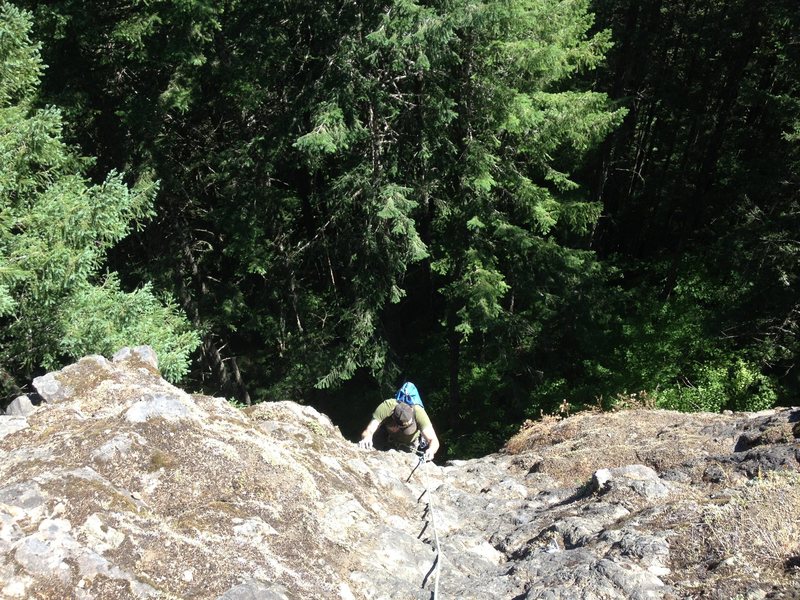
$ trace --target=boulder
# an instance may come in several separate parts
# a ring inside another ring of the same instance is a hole
[[[35,411],[39,403],[40,402],[34,403],[28,395],[24,395],[16,398],[6,407],[5,413],[6,415],[26,417]]]

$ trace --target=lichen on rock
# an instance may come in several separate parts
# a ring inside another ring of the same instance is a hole
[[[700,585],[706,598],[724,598],[769,592],[793,597],[800,525],[784,511],[800,502],[796,437],[797,409],[780,409],[756,415],[687,415],[662,411],[581,414],[562,420],[547,420],[523,429],[502,452],[473,460],[421,466],[409,480],[417,458],[400,452],[365,452],[343,437],[329,418],[310,407],[289,402],[267,403],[240,411],[223,399],[189,394],[160,378],[154,353],[144,347],[119,351],[111,361],[92,356],[34,381],[43,402],[26,416],[0,416],[0,598],[26,598],[403,599],[429,599],[437,577],[442,598],[692,598]],[[745,529],[746,522],[772,531],[771,538]],[[750,535],[761,547],[737,546],[735,540]],[[737,565],[746,567],[747,578],[731,572]]]

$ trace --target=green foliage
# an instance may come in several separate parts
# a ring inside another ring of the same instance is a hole
[[[626,327],[626,352],[622,361],[639,379],[635,382],[629,381],[626,390],[646,389],[655,396],[658,406],[686,411],[759,410],[773,406],[778,399],[779,387],[773,378],[763,374],[759,363],[763,358],[756,351],[738,348],[734,340],[717,335],[721,323],[727,322],[725,312],[719,308],[727,302],[735,306],[747,292],[746,282],[732,279],[727,286],[714,280],[715,276],[698,263],[692,271],[692,277],[680,282],[669,300],[640,306],[640,327]]]
[[[305,135],[300,136],[294,144],[297,149],[308,156],[312,163],[318,163],[322,156],[335,153],[340,150],[346,150],[351,140],[358,137],[360,129],[352,130],[345,125],[343,112],[336,105],[324,103],[317,108],[316,114],[312,118],[313,130]]]
[[[150,344],[163,352],[165,374],[177,380],[188,367],[188,354],[199,343],[173,305],[160,305],[148,285],[129,295],[122,291],[117,278],[111,274],[104,285],[95,285],[107,252],[138,224],[151,215],[155,186],[144,178],[133,188],[124,183],[121,175],[111,172],[102,183],[93,184],[82,174],[89,161],[76,156],[61,140],[61,114],[53,108],[34,109],[33,98],[41,66],[37,48],[29,42],[30,16],[4,3],[0,23],[0,316],[3,322],[0,337],[0,368],[22,386],[36,369],[59,367],[65,360],[89,353],[113,353],[121,344]]]
[[[63,332],[59,345],[60,354],[73,357],[94,353],[110,355],[122,347],[146,344],[152,347],[158,356],[159,369],[165,378],[171,381],[180,381],[188,371],[190,352],[199,345],[198,333],[191,329],[185,317],[169,298],[158,300],[149,283],[130,293],[122,292],[117,276],[109,274],[101,285],[85,286],[75,290],[62,310],[60,327]],[[59,365],[44,364],[48,368],[54,368]]]
[[[42,70],[42,66],[39,54],[39,46],[32,43],[29,37],[30,23],[29,19],[13,6],[3,2],[0,6],[0,11],[3,21],[3,26],[0,30],[0,106],[5,107],[27,100],[37,87]]]
[[[778,397],[773,383],[761,373],[759,366],[735,358],[731,364],[706,364],[697,366],[694,380],[686,379],[662,390],[658,390],[656,395],[658,407],[686,411],[705,411],[718,412],[722,410],[757,411],[773,407]]]
[[[498,451],[505,441],[511,437],[518,429],[518,420],[508,396],[510,395],[503,380],[505,375],[501,365],[494,362],[486,365],[473,365],[460,379],[461,391],[468,400],[461,408],[459,417],[465,425],[471,424],[462,431],[456,430],[445,436],[446,443],[445,448],[446,456],[450,458],[477,457]]]
[[[239,409],[243,409],[247,407],[248,406],[244,403],[238,401],[238,400],[230,398],[226,398],[226,400],[229,404],[235,408]]]

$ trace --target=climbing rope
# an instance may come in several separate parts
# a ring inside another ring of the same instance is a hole
[[[432,528],[436,555],[434,566],[434,589],[432,599],[438,600],[439,578],[441,563],[443,557],[436,528],[435,515],[432,493],[427,483],[427,478],[424,477],[424,471],[420,470],[420,477],[423,488],[423,493],[419,496],[418,503],[427,493],[427,513],[430,518],[430,523]],[[424,454],[421,454],[417,462],[406,481],[410,482],[411,478],[417,470],[425,461]]]

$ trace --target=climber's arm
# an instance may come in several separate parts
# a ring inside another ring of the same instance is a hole
[[[363,448],[369,449],[373,448],[373,437],[379,426],[380,426],[381,422],[373,418],[369,423],[361,435],[361,439],[359,442],[359,446]]]

